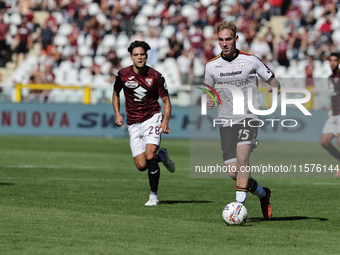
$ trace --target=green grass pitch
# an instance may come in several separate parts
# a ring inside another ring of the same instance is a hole
[[[223,221],[221,214],[224,206],[235,199],[235,182],[229,179],[190,179],[190,140],[163,140],[162,147],[166,147],[177,168],[174,174],[169,173],[161,164],[161,177],[159,189],[160,206],[154,207],[144,206],[149,194],[149,187],[146,173],[141,173],[135,168],[127,139],[35,137],[0,136],[0,254],[185,254],[338,254],[340,249],[340,188],[340,180],[333,178],[324,179],[312,178],[268,178],[259,180],[262,186],[269,186],[272,191],[273,218],[269,221],[263,221],[258,198],[249,194],[246,204],[249,215],[248,220],[244,226],[227,226]],[[308,163],[319,158],[323,164],[336,164],[335,160],[316,143],[289,143],[261,142],[261,146],[254,152],[251,158],[252,165],[262,162],[280,163],[297,161]]]

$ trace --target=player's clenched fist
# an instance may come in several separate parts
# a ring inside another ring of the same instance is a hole
[[[116,118],[116,125],[119,127],[123,125],[123,121],[122,123],[123,118],[122,115],[117,115]]]
[[[208,109],[212,109],[213,108],[215,104],[214,100],[210,98],[210,99],[207,100],[207,107]]]

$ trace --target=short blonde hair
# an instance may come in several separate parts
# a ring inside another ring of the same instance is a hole
[[[223,22],[218,25],[217,26],[217,34],[224,29],[228,29],[232,31],[234,34],[234,36],[236,36],[237,30],[236,26],[235,25],[235,24],[227,22],[226,20],[225,22]]]

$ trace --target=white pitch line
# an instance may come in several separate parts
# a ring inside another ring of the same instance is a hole
[[[47,165],[41,165],[43,166],[35,165],[0,165],[0,168],[24,168],[29,169],[38,168],[42,168],[61,169],[71,168],[82,169],[137,169],[134,167],[123,167],[105,166],[65,166]]]
[[[93,181],[104,182],[137,182],[149,182],[147,178],[145,179],[94,179],[74,178],[37,178],[29,177],[25,178],[21,177],[0,177],[0,180],[18,180],[39,181],[71,181],[69,182],[76,181],[88,181],[95,182]],[[180,180],[168,180],[164,179],[160,181],[163,182],[167,182],[171,183],[176,182],[176,183],[181,182],[185,183],[189,182],[206,183],[209,181],[203,180],[192,179]]]
[[[80,169],[113,169],[111,170],[118,169],[130,169],[137,170],[137,168],[135,167],[124,167],[106,166],[65,166],[47,165],[40,166],[36,165],[0,165],[0,168],[22,168],[26,169],[41,168],[61,169],[67,169],[71,168]],[[190,170],[190,168],[181,168],[181,170]]]

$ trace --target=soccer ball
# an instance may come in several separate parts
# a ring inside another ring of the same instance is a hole
[[[224,210],[223,208],[222,216],[225,222],[229,225],[241,225],[245,223],[248,215],[246,207],[241,203],[236,202],[232,202],[225,206]]]

